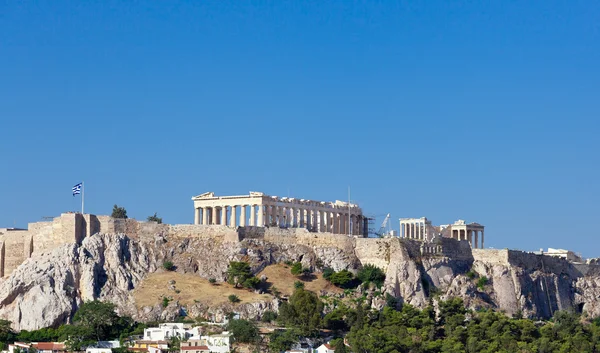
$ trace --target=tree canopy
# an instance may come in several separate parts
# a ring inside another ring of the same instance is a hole
[[[162,224],[162,217],[158,217],[157,213],[155,211],[154,215],[150,216],[147,217],[147,221],[151,221],[156,222],[159,224]]]
[[[321,325],[322,319],[323,304],[316,294],[302,288],[297,288],[289,299],[287,303],[283,302],[280,307],[278,321],[290,327],[298,329],[300,334],[306,336],[310,336],[315,334]]]
[[[115,204],[112,211],[111,216],[113,218],[127,219],[128,218],[126,209],[123,207],[119,207],[119,206]]]
[[[231,261],[228,268],[227,273],[227,282],[237,287],[240,285],[244,284],[244,282],[253,276],[250,265],[246,262]]]

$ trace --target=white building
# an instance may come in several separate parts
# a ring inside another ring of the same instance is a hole
[[[151,341],[165,341],[170,339],[173,337],[177,337],[184,340],[199,334],[198,328],[192,328],[190,324],[176,323],[165,323],[161,324],[160,323],[158,328],[150,328],[144,329],[144,340]]]
[[[230,352],[231,346],[230,347],[232,334],[226,331],[224,333],[218,334],[202,336],[196,336],[192,337],[185,342],[181,342],[181,353],[198,353],[202,351],[202,347],[207,347],[211,353],[226,353]]]
[[[328,343],[327,343],[318,347],[316,350],[317,353],[335,353],[335,351],[333,347]]]

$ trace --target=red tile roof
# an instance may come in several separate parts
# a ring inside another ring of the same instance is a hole
[[[41,350],[53,350],[66,351],[66,348],[64,343],[49,342],[37,342],[39,343],[34,343],[32,344],[36,349]]]
[[[329,350],[333,350],[332,346],[330,344],[326,343],[323,345]]]

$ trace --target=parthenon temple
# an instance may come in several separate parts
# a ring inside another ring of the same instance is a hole
[[[233,227],[255,226],[260,227],[268,226],[290,228],[306,228],[310,231],[362,236],[366,237],[368,233],[368,225],[367,221],[358,205],[343,201],[327,202],[265,195],[261,192],[251,192],[247,195],[229,196],[215,196],[214,192],[207,192],[192,198],[195,211],[194,223],[205,225],[223,225]]]
[[[467,224],[464,220],[460,220],[448,225],[433,226],[430,220],[425,217],[419,218],[400,218],[400,237],[428,242],[430,242],[437,236],[445,237],[460,240],[468,240],[472,248],[484,248],[484,226],[478,223],[471,223]]]

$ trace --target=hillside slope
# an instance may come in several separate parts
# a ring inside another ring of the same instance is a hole
[[[224,284],[213,287],[206,280],[212,277],[223,283],[229,261],[248,261],[256,273],[263,272],[285,295],[291,291],[294,279],[282,265],[270,266],[288,261],[301,261],[305,267],[326,267],[355,270],[362,264],[372,263],[386,270],[385,291],[397,297],[400,301],[422,307],[433,299],[460,296],[470,308],[491,307],[513,314],[518,312],[530,317],[548,317],[558,309],[577,308],[597,317],[600,313],[600,271],[593,266],[580,269],[562,260],[518,252],[483,250],[472,251],[464,245],[456,246],[456,256],[419,256],[418,244],[397,239],[348,239],[340,243],[319,241],[316,235],[304,238],[276,239],[246,239],[239,242],[214,241],[210,239],[177,237],[168,238],[163,235],[135,239],[122,235],[102,235],[89,236],[80,244],[69,244],[29,259],[0,284],[0,317],[11,320],[15,329],[36,329],[68,322],[81,302],[94,299],[109,300],[116,304],[121,314],[128,314],[140,320],[171,320],[180,315],[199,316],[218,320],[228,312],[235,311],[246,317],[260,317],[265,310],[277,310],[279,301],[270,295],[237,291],[244,299],[236,306],[223,300],[233,289]],[[308,289],[341,292],[318,277],[305,285]],[[487,284],[479,289],[475,280],[466,276],[469,271],[487,279]],[[160,268],[165,260],[174,261],[178,273],[165,272]],[[165,309],[161,304],[162,295],[173,299]],[[382,305],[382,301],[372,300],[371,306]],[[168,288],[172,279],[174,288]]]

